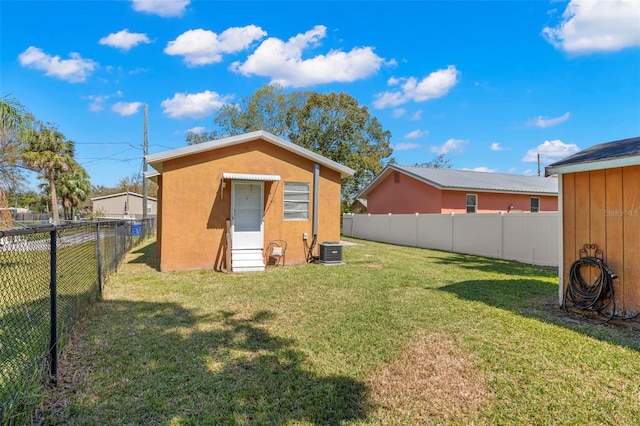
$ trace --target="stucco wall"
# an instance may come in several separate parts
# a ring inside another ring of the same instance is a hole
[[[568,284],[568,273],[572,263],[580,257],[579,250],[585,244],[595,244],[604,252],[604,260],[619,277],[613,282],[618,308],[630,315],[640,312],[640,166],[628,166],[630,167],[562,174],[563,258],[563,288]]]
[[[558,200],[557,196],[552,196],[528,194],[521,194],[499,193],[472,191],[443,191],[442,202],[442,209],[441,213],[466,213],[466,194],[477,194],[477,213],[487,213],[508,212],[509,206],[513,205],[513,212],[530,212],[531,198],[537,196],[540,200],[540,212],[558,211]]]
[[[367,196],[367,212],[371,214],[384,214],[389,213],[398,214],[429,213],[440,213],[441,197],[441,191],[431,186],[399,172],[393,171],[378,184]]]
[[[540,201],[540,211],[558,211],[558,196],[482,192],[474,191],[464,191],[440,190],[432,186],[399,172],[392,171],[389,175],[378,184],[367,196],[367,213],[375,214],[452,213],[466,213],[466,194],[477,194],[478,208],[477,213],[496,213],[502,211],[507,212],[509,206],[513,205],[513,211],[530,212],[531,197],[538,197]],[[393,175],[398,172],[398,176]]]
[[[226,220],[230,217],[231,181],[226,181],[225,188],[220,187],[223,172],[278,175],[282,177],[280,182],[264,182],[264,235],[265,245],[272,239],[285,239],[288,244],[286,258],[287,264],[304,262],[306,254],[302,237],[304,232],[312,237],[313,183],[313,162],[265,141],[257,140],[242,144],[179,158],[165,162],[161,183],[162,209],[159,236],[161,242],[159,247],[160,263],[162,271],[207,268],[223,269],[225,260],[224,240]],[[322,166],[320,172],[318,242],[340,240],[340,173]],[[308,221],[283,221],[283,192],[284,182],[304,182],[310,184],[310,212]]]

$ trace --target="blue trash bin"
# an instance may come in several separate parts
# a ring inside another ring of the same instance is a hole
[[[142,225],[141,223],[134,223],[132,224],[131,225],[131,236],[139,236],[141,235]]]

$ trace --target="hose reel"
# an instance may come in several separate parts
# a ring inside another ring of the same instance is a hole
[[[585,244],[579,251],[579,258],[571,266],[569,270],[569,281],[565,293],[563,308],[568,315],[573,316],[569,309],[568,302],[575,308],[584,312],[594,312],[604,316],[606,322],[610,321],[616,313],[616,305],[613,282],[618,277],[604,261],[604,252],[595,244]],[[591,280],[586,279],[590,275]]]

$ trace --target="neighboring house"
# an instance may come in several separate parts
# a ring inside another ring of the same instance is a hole
[[[366,213],[367,211],[367,200],[362,198],[357,198],[351,205],[351,209],[352,213]]]
[[[366,198],[367,212],[371,214],[456,213],[536,212],[549,211],[557,211],[558,199],[557,179],[553,177],[538,177],[435,168],[388,165],[355,198]]]
[[[122,218],[141,219],[143,216],[143,195],[131,192],[123,192],[105,196],[97,197],[91,199],[93,212],[103,215],[106,218]],[[152,197],[147,197],[147,216],[152,217],[157,215],[157,199]]]
[[[317,243],[325,241],[338,241],[340,237],[341,179],[353,175],[354,170],[264,131],[258,131],[153,154],[146,157],[147,163],[158,172],[146,174],[159,184],[159,202],[157,230],[157,249],[161,271],[212,268],[219,270],[225,269],[230,259],[232,272],[264,270],[266,260],[264,250],[272,240],[284,240],[288,243],[285,260],[287,264],[305,262],[315,235]]]
[[[596,145],[550,165],[545,170],[546,175],[559,174],[560,188],[561,235],[560,248],[560,280],[559,297],[562,305],[569,280],[569,271],[573,263],[585,254],[579,251],[587,244],[595,244],[602,252],[603,260],[618,277],[613,283],[618,315],[631,316],[640,313],[640,136]]]

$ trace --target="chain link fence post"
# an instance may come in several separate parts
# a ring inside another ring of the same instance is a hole
[[[53,385],[57,387],[58,354],[57,345],[57,232],[54,228],[50,233],[50,335],[49,350],[50,372],[50,379]]]

